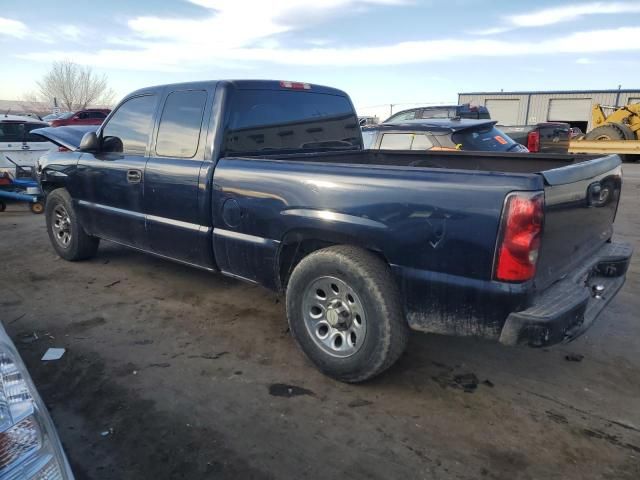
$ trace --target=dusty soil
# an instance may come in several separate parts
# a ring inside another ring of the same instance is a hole
[[[640,479],[640,252],[635,256],[625,287],[590,331],[572,344],[546,349],[508,348],[483,340],[414,334],[406,355],[387,374],[365,385],[344,385],[322,376],[300,355],[288,333],[282,302],[276,295],[259,288],[103,243],[96,260],[70,264],[56,257],[48,243],[42,216],[33,215],[22,205],[13,205],[0,216],[0,317],[21,352],[51,412],[78,479],[260,478],[588,479]],[[617,236],[640,245],[640,165],[627,165],[623,198],[617,221]],[[40,356],[51,345],[68,349],[61,361],[41,363]]]

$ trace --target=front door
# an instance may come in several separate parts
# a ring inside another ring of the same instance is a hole
[[[205,112],[210,111],[206,106],[212,95],[205,90],[178,90],[169,91],[163,106],[155,142],[146,164],[144,188],[144,201],[150,250],[158,254],[193,264],[206,266],[211,264],[209,240],[210,236],[210,199],[204,196],[207,171],[212,168],[212,162],[204,159],[206,130]],[[201,183],[201,170],[204,179]]]
[[[157,95],[148,94],[133,97],[125,101],[102,128],[99,134],[100,148],[99,152],[81,154],[78,165],[78,174],[80,182],[78,196],[78,208],[83,224],[90,234],[138,248],[146,248],[145,219],[143,204],[144,172],[148,147],[153,127],[153,120],[157,102]]]

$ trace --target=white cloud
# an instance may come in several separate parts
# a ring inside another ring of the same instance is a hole
[[[584,64],[584,65],[596,63],[593,60],[587,57],[580,57],[582,58],[578,58],[575,63],[578,64]]]
[[[69,40],[78,40],[83,34],[83,30],[79,27],[75,25],[69,24],[64,25],[59,25],[56,29],[57,34],[62,36]]]
[[[576,4],[559,7],[555,7],[541,10],[527,14],[514,15],[506,17],[507,21],[514,26],[519,27],[534,27],[550,25],[574,20],[587,15],[615,14],[630,13],[640,13],[640,2],[635,1],[633,2],[595,2],[580,4]]]
[[[0,35],[4,35],[13,37],[18,38],[24,38],[28,33],[28,29],[26,25],[22,22],[16,20],[0,17]]]
[[[593,2],[553,7],[522,14],[503,16],[503,25],[501,26],[470,32],[479,35],[490,35],[507,32],[518,28],[531,27],[541,27],[561,23],[573,21],[586,16],[592,15],[617,14],[627,14],[640,13],[640,2],[636,0],[632,2]]]
[[[219,45],[214,42],[202,43],[198,40],[184,38],[173,41],[166,39],[155,42],[148,42],[136,49],[113,48],[100,50],[95,53],[87,53],[75,51],[52,51],[26,54],[19,57],[37,61],[50,62],[57,59],[71,58],[77,62],[107,68],[116,68],[128,70],[173,71],[199,71],[230,63],[255,65],[263,62],[288,65],[311,66],[379,66],[422,63],[463,58],[523,56],[567,54],[593,54],[621,51],[640,51],[640,42],[628,42],[628,38],[640,38],[640,27],[622,27],[620,28],[579,32],[540,41],[506,41],[490,39],[449,39],[403,42],[388,45],[344,48],[323,47],[303,48],[290,48],[286,46],[247,46],[232,44]],[[251,43],[260,45],[255,38]]]

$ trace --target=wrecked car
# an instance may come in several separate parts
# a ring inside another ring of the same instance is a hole
[[[95,256],[101,239],[253,283],[284,293],[290,330],[307,357],[324,373],[345,382],[363,382],[390,367],[405,350],[410,329],[452,335],[473,335],[494,339],[506,345],[544,346],[571,340],[587,329],[622,286],[632,253],[630,245],[613,241],[613,227],[622,185],[621,161],[617,155],[598,157],[497,152],[365,150],[356,113],[347,94],[336,89],[298,82],[243,80],[186,83],[145,88],[128,95],[95,132],[68,131],[63,127],[37,130],[39,134],[70,151],[49,153],[40,160],[37,173],[46,198],[47,231],[54,249],[63,258],[74,262]]]

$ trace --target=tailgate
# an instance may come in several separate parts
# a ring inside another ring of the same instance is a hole
[[[613,231],[613,223],[617,209],[621,186],[621,160],[616,154],[560,168],[542,172],[545,182],[545,214],[544,227],[536,277],[536,286],[540,291],[581,265],[611,238]]]
[[[567,153],[569,148],[570,134],[570,125],[565,123],[541,123],[537,125],[539,134],[540,144],[539,153]]]

